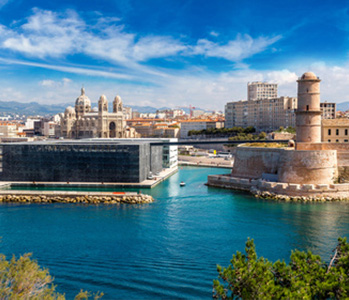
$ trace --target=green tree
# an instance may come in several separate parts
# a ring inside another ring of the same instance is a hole
[[[219,274],[218,279],[214,281],[214,298],[225,299],[347,299],[349,296],[349,246],[345,238],[339,238],[335,253],[329,265],[321,260],[320,256],[307,252],[293,251],[291,255],[289,265],[282,261],[277,261],[273,263],[262,257],[258,258],[253,240],[248,239],[245,250],[246,254],[238,252],[232,257],[231,264],[226,268],[217,265],[217,270]]]
[[[0,254],[0,299],[11,299],[15,300],[24,299],[42,299],[49,300],[54,299],[61,300],[65,299],[65,295],[57,292],[53,283],[53,279],[50,275],[48,270],[40,267],[36,261],[31,259],[31,254],[25,254],[17,259],[13,256],[11,260],[6,259],[5,255]],[[80,291],[80,292],[75,299],[88,299],[92,296],[95,300],[100,298],[104,295],[99,293],[92,295],[91,293],[84,291]]]
[[[262,132],[258,135],[258,139],[261,140],[265,140],[267,136],[268,135],[264,132]]]

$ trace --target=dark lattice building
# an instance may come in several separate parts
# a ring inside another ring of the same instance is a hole
[[[0,180],[5,181],[43,181],[66,182],[133,182],[138,183],[146,180],[150,173],[156,173],[162,171],[163,157],[163,151],[162,146],[151,146],[149,142],[141,142],[91,141],[84,141],[67,141],[45,142],[22,143],[2,144],[0,147],[2,151],[2,159],[0,171]]]

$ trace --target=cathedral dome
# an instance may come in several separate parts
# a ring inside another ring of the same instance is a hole
[[[85,95],[85,90],[83,87],[81,90],[81,94],[76,100],[75,106],[76,105],[83,105],[84,107],[89,106],[91,106],[91,102],[89,98]]]

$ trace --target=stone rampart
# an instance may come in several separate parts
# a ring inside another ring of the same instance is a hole
[[[273,148],[251,147],[243,147],[237,147],[234,162],[234,166],[232,171],[232,175],[236,177],[255,178],[261,178],[263,173],[277,174],[277,171],[279,162],[280,154],[283,150],[279,148]]]
[[[272,198],[287,200],[304,200],[321,201],[344,200],[349,200],[349,184],[297,184],[277,182],[269,182],[261,180],[251,180],[224,175],[209,175],[207,185],[209,186],[240,190],[250,192],[258,196]]]
[[[298,151],[290,150],[284,150],[280,156],[278,171],[278,182],[297,183],[301,183],[306,184],[310,183],[315,184],[331,184],[338,178],[337,163],[337,154],[335,150],[296,150]]]
[[[329,184],[335,182],[338,176],[337,159],[337,154],[336,150],[298,150],[296,151],[292,148],[273,148],[251,147],[237,147],[232,174],[231,176],[252,179],[261,179],[263,173],[273,174],[277,175],[277,181],[281,182],[296,183],[300,183]]]

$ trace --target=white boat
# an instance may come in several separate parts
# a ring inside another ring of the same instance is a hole
[[[185,182],[181,181],[180,184],[180,186],[185,186],[186,185]]]

